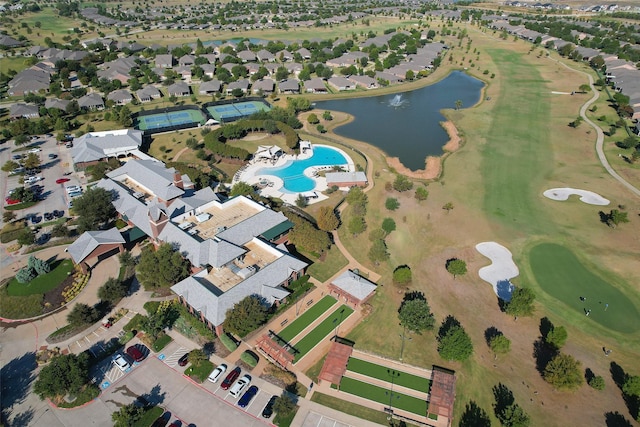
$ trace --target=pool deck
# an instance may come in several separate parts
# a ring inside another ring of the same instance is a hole
[[[258,193],[265,197],[271,197],[278,198],[289,204],[295,205],[297,198],[300,193],[293,193],[286,191],[282,191],[284,183],[280,178],[272,175],[258,174],[259,170],[265,168],[276,168],[285,165],[288,161],[303,160],[312,157],[314,146],[331,148],[341,153],[348,162],[346,168],[348,173],[355,171],[355,166],[352,159],[342,150],[336,147],[318,144],[312,144],[311,149],[297,155],[291,155],[285,154],[281,156],[274,162],[269,159],[253,159],[239,170],[234,176],[232,183],[234,184],[241,181],[259,187]],[[304,170],[304,174],[315,181],[315,187],[311,190],[301,193],[306,196],[309,204],[317,203],[328,198],[323,192],[328,188],[326,178],[317,175],[318,171],[333,169],[331,166],[312,166]],[[348,191],[347,187],[339,189]]]

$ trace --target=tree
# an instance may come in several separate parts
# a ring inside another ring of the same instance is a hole
[[[148,247],[143,250],[137,268],[138,278],[142,284],[147,289],[154,289],[168,287],[173,285],[189,276],[190,272],[190,263],[176,250],[169,243],[161,244],[156,251]]]
[[[585,93],[589,92],[591,90],[591,86],[588,84],[583,84],[579,86],[579,91]]]
[[[327,121],[329,121],[333,120],[333,118],[331,112],[327,110],[328,111],[324,111],[323,115],[323,119]]]
[[[545,368],[543,376],[545,380],[557,389],[564,390],[572,390],[577,388],[582,385],[583,381],[582,371],[580,367],[580,362],[573,358],[571,355],[559,353],[549,362]]]
[[[460,418],[459,427],[491,427],[491,420],[489,416],[485,410],[478,406],[475,401],[471,401],[465,405],[465,410]]]
[[[444,205],[443,205],[442,209],[446,210],[448,214],[452,209],[453,211],[454,207],[453,203],[449,202],[448,202]]]
[[[461,109],[463,104],[462,100],[456,100],[455,103],[455,109],[457,110]]]
[[[354,186],[349,191],[346,196],[346,200],[350,207],[354,215],[359,216],[364,216],[366,213],[366,209],[368,202],[368,198],[367,196],[360,187]]]
[[[431,312],[426,298],[422,297],[403,301],[398,311],[401,326],[412,332],[420,334],[423,330],[429,330],[433,329],[435,322],[434,316]]]
[[[340,222],[333,208],[328,206],[322,206],[320,210],[317,220],[317,224],[319,229],[325,231],[329,231],[336,230],[338,227]]]
[[[469,358],[473,352],[473,345],[470,338],[464,329],[454,317],[448,316],[443,322],[438,335],[438,351],[441,357],[447,360],[463,361]]]
[[[498,354],[505,354],[510,351],[510,347],[511,341],[507,337],[502,334],[498,334],[493,336],[489,341],[489,346],[494,354],[494,358],[498,359],[497,358]]]
[[[28,260],[28,267],[33,268],[38,275],[46,274],[50,272],[50,264],[46,260],[42,260],[31,255]]]
[[[360,234],[365,231],[367,227],[366,224],[364,217],[360,216],[355,216],[350,219],[350,220],[347,227],[350,233],[354,236],[356,236]]]
[[[311,124],[317,124],[319,123],[319,119],[315,113],[311,113],[307,118],[307,121]]]
[[[16,162],[12,160],[8,160],[2,167],[1,170],[5,172],[10,172],[19,167],[20,167],[19,163]]]
[[[277,397],[274,403],[273,410],[278,413],[279,417],[285,418],[294,411],[296,407],[295,403],[289,395],[283,393],[281,396]]]
[[[30,245],[34,243],[35,241],[35,235],[33,231],[29,228],[25,228],[18,236],[17,238],[17,242],[21,245]]]
[[[385,241],[381,239],[378,239],[373,241],[372,245],[368,253],[368,257],[370,261],[374,262],[374,264],[378,265],[382,262],[389,259],[390,255],[387,251],[387,249]]]
[[[87,354],[83,352],[78,355],[72,354],[55,356],[50,363],[42,368],[34,385],[34,391],[41,399],[50,398],[54,398],[68,394],[76,394],[89,381],[89,358]]]
[[[467,273],[467,269],[466,262],[456,258],[452,258],[454,259],[449,259],[446,263],[446,268],[448,272],[454,276],[454,280],[457,276],[461,276]]]
[[[106,301],[112,304],[118,301],[127,295],[128,290],[128,286],[126,282],[118,280],[114,278],[109,278],[98,290],[98,296],[101,300]]]
[[[145,411],[144,408],[137,406],[135,402],[127,405],[121,406],[119,410],[113,413],[112,414],[112,421],[114,422],[113,427],[131,427],[135,425],[143,416]]]
[[[268,310],[263,299],[256,295],[251,295],[236,303],[233,308],[227,311],[224,326],[225,330],[232,332],[242,337],[261,326],[265,323],[268,317]]]
[[[614,228],[621,223],[628,223],[629,221],[627,212],[623,212],[617,209],[614,209],[610,211],[610,212],[607,216],[608,221],[608,225],[612,226]]]
[[[66,237],[69,235],[69,231],[68,227],[64,224],[55,224],[51,232],[52,237]]]
[[[301,193],[300,193],[297,198],[296,197],[295,203],[297,207],[302,208],[306,207],[308,205],[308,201],[306,197]]]
[[[561,349],[565,343],[567,339],[568,335],[566,329],[562,326],[554,327],[550,329],[545,337],[545,342],[553,347],[557,350]]]
[[[588,385],[596,390],[597,390],[601,391],[605,389],[605,381],[603,377],[601,376],[592,376],[588,381]]]
[[[241,195],[246,196],[255,195],[255,190],[252,185],[242,181],[240,181],[234,184],[230,192],[230,197],[240,196]]]
[[[207,355],[205,353],[202,349],[194,349],[189,352],[188,357],[188,361],[193,365],[198,365],[208,359]]]
[[[385,206],[387,210],[393,211],[397,210],[399,208],[400,204],[396,198],[387,198],[385,202]]]
[[[16,273],[15,277],[18,282],[24,284],[31,282],[37,275],[36,271],[32,268],[28,266],[23,268],[22,268]]]
[[[17,215],[12,211],[4,211],[3,214],[3,222],[6,223],[10,223],[14,221],[17,217]]]
[[[522,287],[524,288],[518,288],[514,290],[511,296],[511,300],[507,303],[505,311],[508,314],[514,316],[515,321],[520,316],[529,316],[533,314],[534,310],[533,304],[535,299],[535,293],[529,288]]]
[[[317,131],[321,133],[326,133],[326,129],[323,124],[318,124],[316,127]]]
[[[95,186],[86,191],[83,195],[74,200],[74,211],[79,216],[78,223],[78,231],[81,233],[85,231],[97,229],[111,221],[115,218],[117,213],[112,203],[112,195],[108,190]]]
[[[510,405],[503,410],[498,418],[503,426],[508,427],[528,427],[530,424],[530,418],[526,412],[517,404],[512,404],[514,405]]]
[[[24,162],[24,167],[27,169],[33,169],[38,168],[41,164],[40,157],[35,153],[29,153],[27,157]]]
[[[412,279],[412,272],[409,266],[404,265],[396,268],[393,273],[393,280],[394,284],[401,286],[405,286],[411,283]]]
[[[395,221],[391,218],[385,218],[382,223],[381,227],[387,235],[396,230],[396,225]]]
[[[71,325],[78,326],[88,325],[98,320],[99,314],[95,308],[83,303],[77,303],[70,312],[67,316],[67,320]]]
[[[426,188],[422,187],[417,187],[419,188],[416,188],[414,197],[419,201],[422,201],[427,199],[429,194],[428,190]]]
[[[629,396],[640,397],[640,376],[635,375],[633,376],[627,376],[624,382],[622,390],[625,394]]]
[[[301,217],[292,214],[287,217],[295,224],[289,235],[289,239],[294,245],[316,253],[321,253],[331,247],[331,241],[327,232],[316,228],[312,223]]]
[[[413,182],[410,181],[406,176],[397,174],[395,179],[393,183],[393,187],[395,191],[401,192],[408,191],[412,189],[413,187]]]

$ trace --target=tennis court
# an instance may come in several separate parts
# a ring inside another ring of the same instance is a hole
[[[340,324],[350,316],[353,312],[353,309],[347,306],[343,305],[337,309],[327,318],[301,339],[293,345],[299,352],[295,355],[294,363],[299,360],[311,350],[327,336],[332,332],[337,330]]]
[[[185,110],[173,111],[154,110],[142,116],[138,116],[135,121],[135,127],[140,130],[145,131],[164,128],[169,128],[189,124],[193,124],[194,127],[200,124],[204,124],[206,119],[204,115],[200,110],[194,109],[189,109]]]
[[[210,105],[205,108],[212,118],[220,122],[227,122],[236,120],[247,117],[260,111],[268,111],[272,108],[265,103],[257,101],[242,101],[234,103],[226,104]]]

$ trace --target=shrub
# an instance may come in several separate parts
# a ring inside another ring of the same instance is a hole
[[[19,270],[15,277],[18,282],[23,283],[28,283],[32,281],[37,275],[35,270],[28,266]]]
[[[241,356],[241,360],[248,364],[249,366],[254,367],[256,366],[259,360],[258,356],[254,353],[252,351],[246,350],[248,351],[243,352]]]
[[[233,351],[237,349],[238,345],[233,339],[226,334],[223,334],[219,337],[221,342],[229,351]]]
[[[33,269],[34,269],[38,276],[39,275],[45,274],[50,272],[50,266],[48,262],[37,258],[35,256],[31,255],[28,260],[28,266]]]
[[[605,386],[605,382],[603,377],[601,376],[595,376],[591,378],[590,378],[588,382],[589,386],[599,391],[604,390]]]

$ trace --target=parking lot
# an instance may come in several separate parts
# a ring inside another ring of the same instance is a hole
[[[40,136],[28,145],[29,149],[22,151],[14,151],[17,147],[12,143],[6,141],[0,152],[0,163],[4,164],[9,160],[14,160],[13,157],[22,154],[28,155],[29,151],[35,148],[40,149],[35,154],[39,156],[41,163],[40,171],[35,176],[43,178],[33,184],[42,186],[41,193],[43,200],[31,207],[15,212],[21,217],[35,218],[38,223],[45,221],[44,214],[58,210],[68,213],[68,207],[69,197],[64,187],[71,185],[80,185],[79,181],[73,172],[70,148],[56,144],[55,137]],[[18,181],[23,175],[17,174],[11,175],[1,172],[5,174],[1,190],[3,195],[3,203],[7,204],[4,198],[8,197],[11,191],[22,186]],[[56,184],[57,179],[66,178],[70,180],[62,184]],[[42,230],[43,234],[49,230]],[[25,180],[28,175],[24,175]]]

